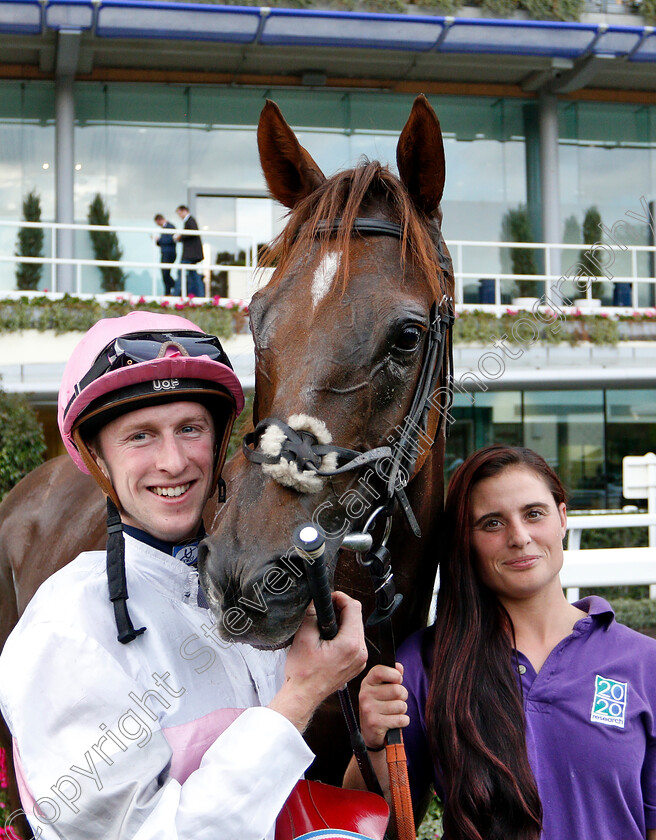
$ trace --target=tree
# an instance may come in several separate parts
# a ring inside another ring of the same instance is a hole
[[[46,448],[43,430],[34,412],[23,395],[7,393],[0,389],[0,500],[25,476],[43,462]]]
[[[42,228],[28,227],[21,227],[18,232],[16,256],[43,257],[44,232]],[[33,290],[37,288],[42,275],[43,265],[38,263],[17,263],[16,270],[16,286],[18,290]],[[23,217],[25,221],[36,222],[41,222],[41,211],[40,198],[35,189],[28,193],[23,202]]]
[[[101,231],[93,230],[89,232],[96,260],[114,261],[119,262],[123,256],[123,250],[119,242],[117,235],[114,231]],[[105,266],[99,267],[102,277],[101,284],[104,291],[123,291],[125,287],[126,275],[120,266]],[[109,210],[100,194],[96,194],[95,198],[89,206],[88,213],[88,224],[109,226]]]
[[[602,218],[596,206],[592,206],[586,210],[582,227],[582,242],[588,246],[592,246],[600,241]],[[600,269],[598,261],[596,261],[589,248],[580,252],[580,263],[582,267],[581,277],[586,277],[591,278],[597,276]],[[603,283],[590,280],[592,291],[592,296],[596,298],[601,298],[603,291]]]
[[[503,215],[501,237],[503,241],[514,242],[532,242],[533,238],[528,210],[524,204],[514,209],[510,209]],[[538,274],[538,271],[534,249],[510,249],[510,254],[513,274]],[[516,280],[520,296],[535,297],[539,294],[540,285],[538,281],[524,280]]]

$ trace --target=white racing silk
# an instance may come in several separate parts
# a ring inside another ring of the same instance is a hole
[[[210,612],[197,605],[198,577],[195,569],[126,535],[126,564],[130,613],[135,627],[149,628],[131,644],[120,645],[108,596],[104,552],[84,553],[41,585],[0,655],[0,706],[12,733],[23,808],[37,838],[76,840],[253,840],[273,838],[275,820],[292,788],[314,757],[295,727],[283,716],[265,707],[284,680],[284,652],[258,651],[246,645],[220,642]]]

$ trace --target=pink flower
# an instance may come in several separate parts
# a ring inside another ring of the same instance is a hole
[[[0,746],[0,788],[7,788],[8,784],[7,767],[6,754],[4,749]]]
[[[175,302],[175,309],[177,310],[181,310],[185,308],[185,304],[181,302],[177,302],[176,304]]]
[[[141,295],[137,302],[138,304],[142,304],[146,303],[145,297]]]
[[[168,307],[170,304],[171,303],[167,300],[162,300],[159,304],[163,307]]]

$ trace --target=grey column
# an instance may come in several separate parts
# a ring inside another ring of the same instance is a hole
[[[558,127],[557,98],[553,93],[541,92],[539,101],[540,172],[542,216],[542,240],[548,243],[558,243],[562,241],[560,214],[558,148]],[[561,272],[561,252],[552,248],[550,255],[550,274],[559,276]]]
[[[55,114],[56,118],[55,139],[55,153],[56,167],[55,178],[56,200],[56,219],[57,223],[74,224],[74,123],[75,119],[74,96],[74,79],[79,53],[79,32],[60,32],[58,36],[55,78]],[[57,257],[67,259],[75,258],[75,231],[63,229],[57,232]],[[68,264],[59,264],[57,268],[57,291],[75,292],[75,266]]]

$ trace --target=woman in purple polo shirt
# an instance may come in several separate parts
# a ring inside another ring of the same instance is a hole
[[[452,477],[446,505],[436,624],[412,636],[400,649],[397,670],[376,665],[364,679],[359,699],[362,731],[383,787],[387,785],[384,752],[379,752],[388,729],[403,726],[414,806],[421,813],[432,782],[444,802],[444,839],[463,840],[656,840],[656,642],[616,622],[610,604],[594,596],[569,605],[559,581],[566,527],[565,491],[557,476],[540,456],[528,449],[493,445],[472,454]],[[350,766],[344,783],[355,788],[362,785],[356,766]]]

